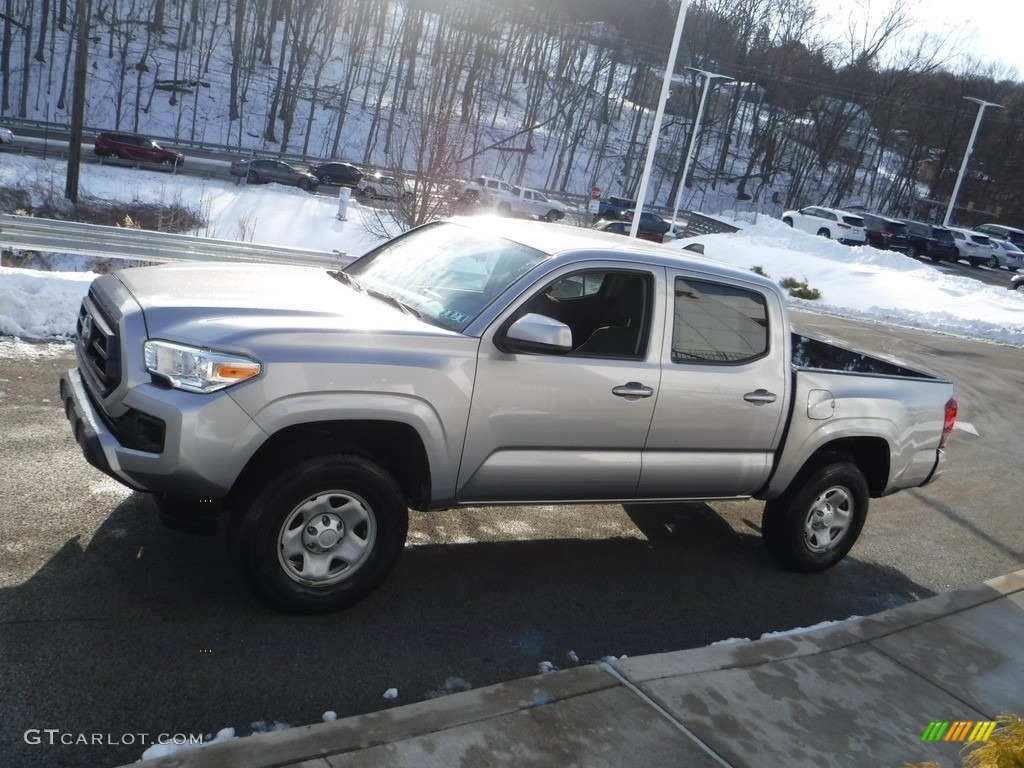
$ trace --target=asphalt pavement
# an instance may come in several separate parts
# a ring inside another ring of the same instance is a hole
[[[822,766],[895,766],[928,760],[952,766],[966,741],[984,741],[1000,714],[1024,711],[1024,569],[976,587],[955,591],[878,614],[802,633],[587,666],[509,682],[359,717],[231,740],[145,762],[153,768],[427,768],[453,766],[465,768],[634,768],[671,766],[818,768]]]
[[[241,736],[276,723],[315,724],[328,709],[342,718],[394,710],[456,689],[478,690],[535,675],[546,661],[569,672],[610,656],[638,658],[702,647],[719,640],[877,613],[1024,568],[1019,516],[1024,477],[1018,471],[1024,422],[1019,400],[1021,349],[799,312],[799,328],[948,376],[956,382],[962,424],[973,424],[979,435],[956,431],[945,476],[932,485],[873,501],[866,529],[849,557],[830,572],[809,576],[780,570],[765,555],[758,533],[759,503],[482,508],[412,515],[408,548],[392,577],[371,598],[348,611],[318,618],[272,614],[249,596],[226,554],[226,536],[204,539],[162,529],[147,496],[131,493],[86,465],[72,439],[56,393],[56,377],[72,363],[67,345],[38,345],[27,355],[0,341],[0,751],[0,766],[23,768],[107,767],[139,759],[147,746],[121,737],[128,732],[205,734],[229,727]],[[31,729],[59,729],[62,735],[104,735],[102,744],[27,744],[24,734]],[[394,685],[399,698],[381,698]]]

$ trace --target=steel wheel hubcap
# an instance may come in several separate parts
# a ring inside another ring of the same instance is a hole
[[[825,491],[816,498],[812,505],[804,526],[804,540],[808,549],[813,552],[825,552],[835,548],[844,537],[849,529],[854,510],[854,502],[848,490],[842,487],[833,487]]]
[[[278,559],[283,570],[292,579],[306,586],[328,586],[349,578],[365,564],[374,547],[377,534],[376,519],[369,504],[359,496],[346,491],[328,491],[307,498],[296,506],[283,522],[278,535]]]

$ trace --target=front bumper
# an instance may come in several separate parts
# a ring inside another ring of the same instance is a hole
[[[117,461],[117,449],[121,446],[99,417],[87,395],[83,381],[78,369],[71,369],[60,376],[59,385],[59,393],[74,436],[89,464],[134,490],[146,490],[134,484],[131,478],[122,472]]]
[[[165,427],[160,448],[144,444],[142,448],[125,444],[140,442],[130,439],[120,421],[107,419],[88,391],[80,371],[76,368],[61,374],[59,387],[61,400],[75,437],[88,463],[134,490],[210,499],[224,498],[249,460],[267,436],[227,394],[200,395],[167,389],[153,384],[138,385],[129,389],[119,401],[120,407],[144,415],[149,420],[161,422]]]

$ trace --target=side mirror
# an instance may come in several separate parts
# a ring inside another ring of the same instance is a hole
[[[572,351],[572,331],[567,325],[545,315],[529,313],[512,323],[505,332],[496,338],[496,345],[504,352],[563,354]]]

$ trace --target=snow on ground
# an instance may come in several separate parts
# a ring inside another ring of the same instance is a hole
[[[793,305],[819,312],[878,321],[1024,347],[1024,293],[989,286],[968,276],[952,275],[897,253],[880,251],[869,246],[849,247],[788,228],[777,220],[759,216],[758,223],[737,234],[700,237],[708,257],[746,269],[759,267],[776,281],[788,276],[805,281],[823,294],[818,301],[792,300]],[[81,194],[112,201],[185,204],[207,212],[210,223],[198,235],[360,255],[382,240],[375,210],[351,201],[346,222],[337,220],[337,200],[275,185],[245,187],[225,181],[207,180],[118,167],[83,165]],[[0,335],[33,340],[71,337],[79,304],[92,276],[78,272],[81,261],[63,260],[62,273],[0,267]],[[64,170],[61,164],[4,154],[0,168],[0,186],[33,185],[37,199],[61,194]]]

